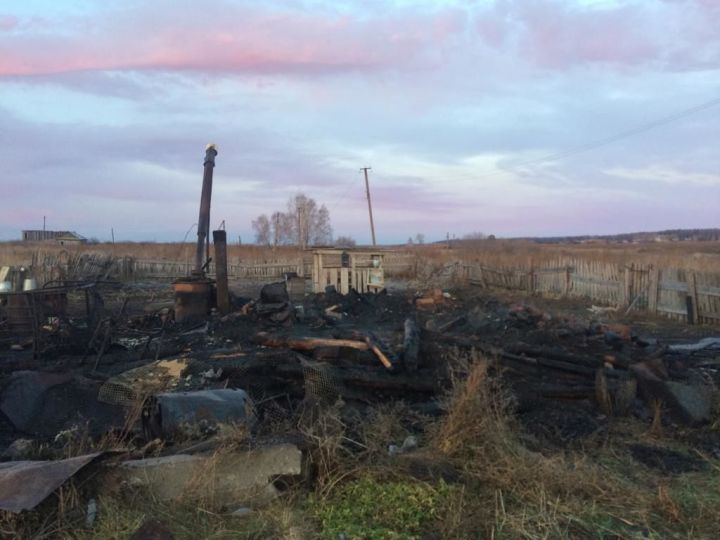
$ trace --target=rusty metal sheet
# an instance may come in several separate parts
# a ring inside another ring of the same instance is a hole
[[[21,461],[0,463],[0,509],[16,513],[26,510],[31,510],[43,501],[59,487],[103,453],[94,453],[63,460],[51,461]]]

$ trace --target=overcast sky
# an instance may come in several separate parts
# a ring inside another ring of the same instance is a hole
[[[251,219],[283,207],[290,196],[301,191],[329,207],[335,232],[367,243],[370,237],[361,167],[369,166],[378,241],[396,243],[421,232],[430,240],[477,231],[504,236],[541,236],[720,226],[720,104],[710,105],[720,98],[720,0],[601,0],[351,1],[275,0],[0,0],[0,239],[18,239],[21,229],[41,228],[44,214],[50,229],[74,230],[89,237],[108,239],[113,226],[117,239],[180,241],[197,218],[205,144],[218,144],[212,215],[213,228],[225,219],[230,236],[251,240]]]

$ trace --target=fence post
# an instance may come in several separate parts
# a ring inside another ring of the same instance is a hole
[[[651,313],[656,314],[657,310],[659,291],[659,269],[654,266],[650,271],[648,288],[649,286],[648,295],[648,308]]]
[[[624,272],[624,303],[625,307],[628,307],[632,301],[632,287],[633,267],[633,263],[629,267],[625,265]]]
[[[696,276],[695,272],[689,272],[687,276],[688,288],[688,296],[690,300],[688,307],[689,308],[688,319],[691,324],[700,324],[699,316],[698,293]]]
[[[570,266],[566,266],[565,273],[565,279],[564,296],[568,296],[569,294],[571,282],[571,268]]]
[[[532,267],[531,265],[530,270],[528,276],[528,290],[531,295],[533,295],[535,291],[535,273],[533,265]]]

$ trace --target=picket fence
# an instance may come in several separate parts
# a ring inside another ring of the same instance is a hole
[[[268,262],[235,263],[231,262],[228,266],[228,276],[232,279],[248,279],[261,281],[273,279],[283,278],[286,273],[295,272],[300,275],[308,278],[312,276],[312,258],[298,258],[293,260],[283,260]],[[175,261],[134,259],[122,266],[127,269],[125,275],[119,276],[124,279],[153,278],[177,278],[189,275],[193,268],[193,264],[188,261]],[[415,257],[403,254],[394,254],[385,256],[384,266],[386,274],[390,275],[413,271],[415,262]],[[215,276],[215,266],[211,261],[206,272],[211,276]]]
[[[594,260],[564,258],[534,266],[530,264],[518,267],[494,267],[480,263],[463,265],[463,276],[469,283],[485,287],[495,287],[526,291],[530,294],[560,297],[582,297],[607,306],[616,306],[655,313],[690,323],[720,324],[720,273],[706,272],[633,263],[624,265]]]

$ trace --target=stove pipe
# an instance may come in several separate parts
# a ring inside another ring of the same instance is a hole
[[[208,240],[210,224],[210,209],[212,188],[213,172],[215,164],[215,157],[218,153],[215,144],[209,144],[206,149],[206,153],[204,161],[204,169],[200,208],[197,229],[197,242],[194,273],[202,275],[204,254]]]

